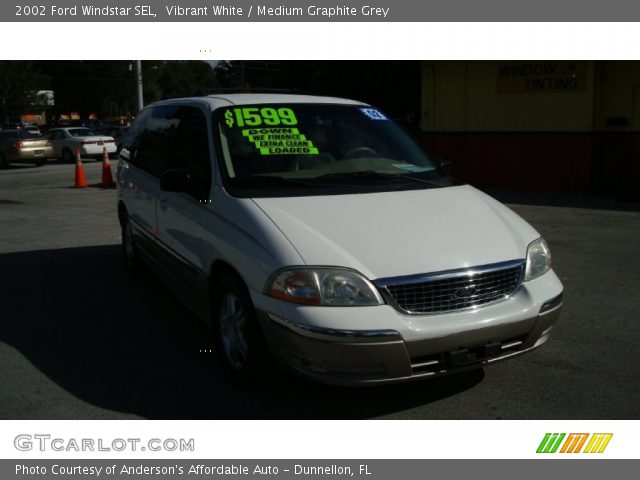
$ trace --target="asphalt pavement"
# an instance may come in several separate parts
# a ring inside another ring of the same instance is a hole
[[[152,276],[130,279],[122,268],[115,190],[100,188],[100,163],[85,163],[90,189],[72,189],[74,166],[51,163],[39,168],[26,165],[0,171],[0,419],[109,419],[132,418],[175,419],[355,419],[374,418],[407,419],[640,419],[640,361],[637,353],[640,342],[640,205],[584,196],[500,191],[491,193],[514,209],[543,234],[552,249],[554,268],[565,285],[565,308],[548,344],[524,356],[476,371],[429,381],[375,388],[340,388],[318,385],[280,374],[261,391],[239,390],[225,383],[214,354],[201,352],[211,347],[208,331]]]

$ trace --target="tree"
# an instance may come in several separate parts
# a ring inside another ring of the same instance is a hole
[[[203,61],[176,61],[148,62],[144,61],[143,66],[143,77],[145,104],[162,99],[206,94],[217,87],[216,75],[210,64]]]
[[[404,123],[416,123],[420,117],[421,81],[420,64],[416,61],[230,61],[223,61],[218,63],[215,69],[220,84],[229,88],[238,88],[249,91],[267,88],[272,89],[288,89],[296,93],[303,93],[350,98],[366,102],[381,108],[394,119],[400,119]]]
[[[61,113],[78,112],[82,118],[86,119],[90,114],[94,114],[103,119],[135,113],[135,102],[134,75],[129,66],[129,61],[57,61],[37,61],[38,68],[50,79],[50,88],[54,90],[55,100],[54,113]]]
[[[101,119],[112,119],[118,116],[131,116],[136,114],[137,108],[135,80],[135,73],[132,68],[132,61],[127,60],[113,61],[37,61],[36,64],[50,81],[50,88],[54,91],[56,104],[53,113],[63,113],[78,112],[84,120],[91,114],[95,114]],[[216,86],[216,77],[209,63],[201,61],[142,61],[144,104],[166,98],[184,96],[207,92]]]
[[[42,90],[47,88],[46,83],[32,61],[0,61],[0,120],[5,121],[12,121],[16,120],[37,102],[36,94],[38,90]]]

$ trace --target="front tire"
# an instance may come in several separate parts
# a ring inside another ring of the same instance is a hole
[[[232,383],[244,387],[255,386],[264,379],[265,367],[268,363],[269,355],[248,290],[240,279],[231,275],[226,275],[220,279],[214,293],[213,304],[213,326],[216,349],[225,373]]]
[[[10,163],[6,158],[4,154],[0,153],[0,169],[4,169],[9,168],[10,164]]]
[[[75,160],[73,153],[67,148],[65,148],[62,153],[62,161],[65,163],[73,163]]]

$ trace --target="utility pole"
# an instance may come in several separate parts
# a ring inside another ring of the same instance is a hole
[[[138,110],[140,110],[144,107],[143,94],[142,71],[141,63],[140,59],[135,61],[136,84],[137,98]]]

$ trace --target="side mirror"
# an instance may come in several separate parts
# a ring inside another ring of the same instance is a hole
[[[437,157],[433,158],[434,161],[438,166],[447,176],[451,176],[452,175],[453,167],[451,160],[441,157]]]
[[[194,183],[188,169],[179,168],[167,170],[160,175],[160,186],[161,190],[171,192],[178,192],[191,193],[194,187]]]

